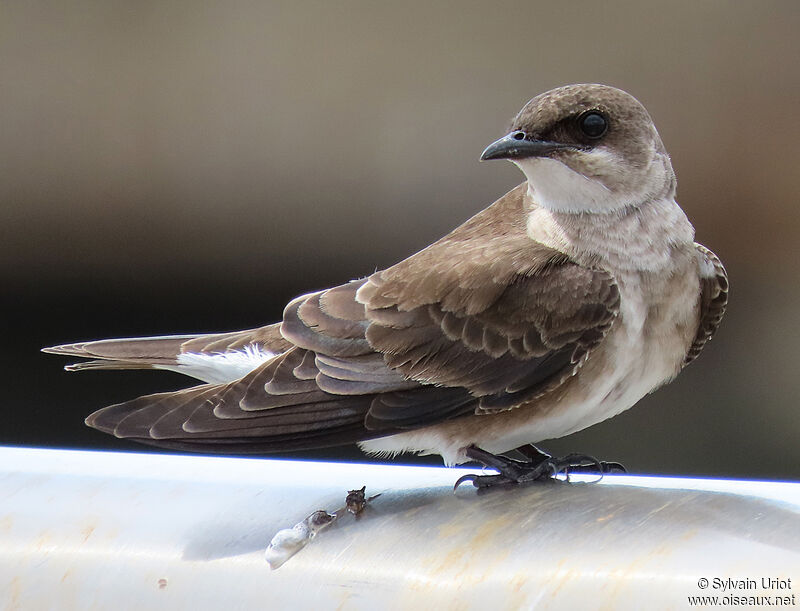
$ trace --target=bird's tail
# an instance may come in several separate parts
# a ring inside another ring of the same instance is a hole
[[[287,350],[291,345],[280,336],[279,324],[261,328],[227,333],[164,336],[99,340],[60,345],[44,348],[43,352],[84,358],[89,360],[67,365],[66,371],[141,369],[165,369],[179,372],[206,382],[219,383],[237,379],[262,363]]]
[[[80,342],[43,348],[42,352],[86,358],[91,360],[65,365],[66,371],[79,371],[93,369],[149,369],[161,366],[177,365],[177,357],[182,352],[181,348],[184,343],[199,336],[194,335],[172,336],[137,338],[126,338]]]

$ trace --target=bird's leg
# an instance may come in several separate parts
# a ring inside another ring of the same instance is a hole
[[[455,488],[469,480],[476,488],[484,488],[501,485],[550,480],[562,473],[566,475],[577,472],[601,474],[619,472],[624,473],[625,469],[621,464],[614,462],[604,462],[588,455],[573,453],[557,459],[530,444],[515,449],[514,451],[524,456],[525,460],[517,460],[501,455],[495,455],[473,445],[466,448],[465,452],[468,457],[498,471],[499,475],[464,475],[456,481]]]

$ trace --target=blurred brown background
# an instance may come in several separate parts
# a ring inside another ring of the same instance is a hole
[[[83,427],[82,417],[105,404],[186,384],[178,375],[150,372],[65,375],[58,358],[37,353],[41,346],[89,338],[241,329],[278,320],[286,299],[386,267],[429,243],[522,181],[511,164],[477,162],[480,153],[528,98],[552,87],[573,82],[602,82],[629,90],[648,107],[673,158],[679,181],[679,201],[696,226],[698,239],[717,252],[728,266],[732,287],[730,309],[716,338],[678,380],[620,416],[569,438],[542,445],[554,451],[582,451],[621,461],[633,471],[777,478],[800,478],[798,233],[800,226],[798,154],[800,98],[800,3],[786,2],[445,3],[301,2],[133,2],[99,1],[3,3],[0,7],[0,276],[3,289],[3,410],[0,443],[142,450]],[[349,450],[314,455],[357,457]]]

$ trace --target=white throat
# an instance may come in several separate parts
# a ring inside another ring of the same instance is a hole
[[[538,205],[551,210],[565,212],[598,211],[606,211],[614,209],[619,203],[617,197],[603,184],[574,171],[559,161],[547,158],[527,158],[513,161],[527,177],[529,195]]]
[[[590,170],[602,172],[605,182],[574,170],[560,160],[544,157],[519,159],[514,162],[526,176],[528,183],[528,193],[537,204],[552,211],[571,213],[589,212],[606,213],[641,204],[651,198],[672,197],[667,192],[670,184],[668,162],[658,156],[652,158],[646,173],[636,180],[630,174],[631,168],[613,152],[605,149],[596,149],[583,158],[582,163]],[[612,190],[607,184],[616,185]]]

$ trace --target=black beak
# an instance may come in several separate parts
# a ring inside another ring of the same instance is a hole
[[[526,134],[521,131],[515,131],[492,143],[481,153],[480,161],[499,159],[516,159],[530,157],[540,157],[545,156],[554,151],[560,149],[569,148],[569,145],[553,142],[539,140],[527,139]]]

